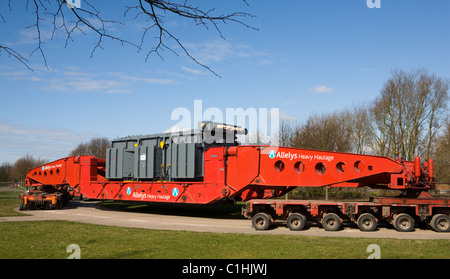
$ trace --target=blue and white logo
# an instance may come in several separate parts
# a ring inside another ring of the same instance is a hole
[[[272,159],[275,158],[276,154],[274,150],[271,150],[268,155],[270,155],[268,156]]]
[[[179,192],[178,188],[173,188],[172,190],[172,194],[174,197],[178,196]]]
[[[45,167],[43,165],[42,167],[42,171],[44,171]]]
[[[127,187],[126,193],[128,194],[126,195],[130,195],[131,193],[131,187]]]

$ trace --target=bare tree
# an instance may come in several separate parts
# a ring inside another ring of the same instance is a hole
[[[352,151],[352,117],[348,110],[341,112],[335,112],[330,114],[314,115],[309,117],[306,123],[294,129],[294,133],[290,144],[292,147],[314,149],[320,150],[335,151],[348,152]]]
[[[0,167],[0,182],[6,182],[10,181],[10,172],[13,166],[11,163],[7,162],[4,162]]]
[[[32,156],[27,154],[27,155],[17,160],[14,164],[10,170],[10,179],[14,181],[20,181],[24,180],[28,171],[29,170],[35,168],[48,162],[47,160],[37,159]]]
[[[248,135],[248,140],[249,144],[260,145],[267,145],[271,144],[271,140],[268,136],[267,138],[265,131],[260,131],[262,130],[258,129],[257,130],[253,132]]]
[[[290,147],[294,133],[294,129],[298,124],[288,120],[282,119],[279,124],[279,128],[278,135],[276,135],[273,139],[274,143],[278,146],[283,147]]]
[[[384,105],[385,100],[376,99],[369,107],[370,113],[369,112],[371,126],[370,128],[372,139],[371,149],[374,151],[372,152],[383,156],[392,155],[390,151],[396,148],[393,148],[391,134],[389,128],[388,122],[385,116],[386,112],[387,105]]]
[[[70,152],[69,156],[93,155],[98,158],[103,159],[106,157],[106,149],[110,147],[111,147],[111,143],[109,139],[105,138],[95,138],[86,143],[80,143],[74,150]]]
[[[435,141],[433,141],[432,145],[432,157],[434,160],[436,182],[446,183],[450,184],[450,117],[446,122],[443,133],[437,136]]]
[[[391,77],[384,85],[381,91],[381,95],[374,102],[371,110],[373,122],[372,133],[374,137],[374,149],[381,155],[388,155],[393,156],[397,150],[404,159],[411,160],[417,155],[421,154],[429,157],[431,150],[431,144],[435,138],[437,132],[441,126],[446,113],[448,97],[449,81],[438,77],[433,74],[429,74],[424,70],[411,71],[410,74],[400,70],[394,70]]]
[[[116,5],[122,9],[124,17],[129,16],[143,24],[141,39],[138,43],[116,35],[110,30],[117,26],[124,26],[124,23],[116,19],[107,19],[102,12],[97,9],[98,3],[94,4],[87,0],[80,0],[80,7],[74,7],[72,1],[62,0],[40,0],[14,1],[8,0],[0,4],[0,22],[6,23],[4,12],[13,12],[13,6],[19,2],[26,6],[26,9],[34,19],[34,24],[26,27],[36,32],[36,47],[31,54],[38,53],[42,56],[45,66],[48,67],[45,53],[43,47],[44,39],[41,33],[43,21],[51,22],[52,28],[52,39],[56,32],[62,30],[66,35],[66,45],[74,40],[74,35],[78,32],[86,34],[85,30],[90,30],[97,34],[97,39],[91,53],[91,58],[98,48],[103,48],[104,40],[109,39],[117,42],[122,45],[128,45],[147,53],[146,61],[153,52],[162,58],[161,52],[167,50],[179,56],[179,54],[168,42],[174,42],[177,47],[181,48],[181,52],[202,67],[217,75],[212,69],[197,60],[186,48],[179,37],[171,31],[164,20],[169,17],[174,16],[192,23],[196,26],[200,26],[207,29],[214,28],[221,38],[225,38],[219,28],[219,24],[234,23],[257,30],[241,20],[252,15],[244,12],[235,12],[224,14],[217,13],[214,8],[210,9],[198,7],[185,0],[174,1],[168,0],[131,0],[122,5],[109,1],[109,5]],[[10,57],[15,58],[30,69],[27,59],[21,54],[10,47],[4,42],[0,42],[0,55],[4,52]],[[150,49],[144,49],[143,45],[149,34],[153,34],[154,41]],[[248,5],[246,0],[242,2]]]
[[[361,104],[363,105],[354,106],[351,113],[352,119],[352,131],[353,151],[360,154],[368,153],[368,148],[372,142],[372,138],[370,130],[371,125],[371,121],[369,113],[369,109],[367,105]]]

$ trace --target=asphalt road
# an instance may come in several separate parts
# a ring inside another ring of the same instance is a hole
[[[32,216],[4,217],[0,217],[0,221],[20,221],[43,220],[64,220],[103,225],[126,227],[132,227],[148,229],[169,230],[181,230],[203,232],[228,233],[265,234],[314,236],[349,237],[384,238],[411,239],[450,239],[450,233],[438,233],[428,229],[415,228],[414,232],[402,233],[390,227],[380,227],[376,232],[361,232],[358,228],[351,224],[346,224],[342,230],[335,232],[329,232],[324,230],[317,224],[312,223],[301,231],[291,231],[282,223],[276,223],[273,229],[265,231],[256,231],[251,225],[251,221],[247,219],[222,219],[168,215],[116,211],[97,207],[97,202],[85,202],[71,201],[65,208],[58,210],[35,210],[25,211]]]

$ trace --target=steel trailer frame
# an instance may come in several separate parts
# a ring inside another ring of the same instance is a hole
[[[311,219],[320,220],[326,229],[335,230],[331,224],[336,225],[344,218],[357,222],[362,212],[373,215],[377,219],[383,219],[398,223],[400,219],[406,224],[415,220],[429,223],[438,222],[441,226],[429,225],[439,231],[446,231],[450,224],[448,205],[448,199],[433,199],[425,192],[434,188],[433,161],[430,159],[422,163],[417,156],[414,161],[395,160],[389,157],[259,145],[213,146],[205,149],[203,153],[203,176],[193,181],[185,180],[179,181],[159,179],[149,180],[141,180],[132,177],[128,180],[120,179],[108,179],[106,161],[92,156],[80,156],[63,158],[28,171],[25,184],[35,189],[20,196],[21,209],[31,209],[36,207],[51,208],[61,207],[70,197],[83,196],[90,199],[177,203],[212,204],[230,201],[246,201],[247,205],[242,214],[253,219],[257,216],[269,222],[278,217],[282,219],[300,221],[299,213]],[[375,198],[368,203],[350,202],[266,200],[281,196],[296,188],[305,186],[314,187],[347,187],[354,188],[364,186],[374,188],[400,190],[407,195],[403,198]],[[372,217],[365,215],[367,224],[374,222]],[[298,212],[288,209],[295,207],[304,208]],[[171,143],[161,143],[161,148],[167,148]],[[141,150],[138,140],[134,145],[137,150]],[[397,225],[398,230],[409,231],[410,227],[402,229]],[[402,215],[407,213],[412,209],[415,214]],[[269,212],[263,212],[260,208],[266,208]],[[372,208],[365,212],[360,208]],[[256,229],[267,228],[264,224]]]

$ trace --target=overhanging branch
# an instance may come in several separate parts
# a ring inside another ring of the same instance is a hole
[[[78,31],[86,36],[85,30],[91,30],[98,36],[91,53],[92,58],[97,48],[103,48],[102,44],[105,38],[118,42],[122,45],[130,45],[139,51],[147,51],[145,62],[153,52],[163,59],[161,51],[168,50],[178,56],[180,55],[166,42],[173,41],[187,57],[200,66],[219,77],[211,68],[198,60],[190,53],[181,40],[165,25],[164,20],[167,16],[176,16],[192,22],[197,26],[201,26],[208,30],[212,26],[217,32],[221,38],[225,39],[218,25],[229,22],[238,24],[250,29],[258,30],[243,22],[242,19],[254,16],[243,12],[235,12],[227,14],[218,14],[215,8],[207,10],[193,5],[187,0],[174,1],[152,0],[132,0],[136,5],[124,6],[124,17],[132,11],[136,13],[134,20],[143,17],[143,22],[149,24],[143,28],[140,43],[135,43],[125,38],[113,34],[105,26],[110,25],[118,25],[125,26],[125,24],[117,20],[106,19],[102,13],[92,4],[87,0],[82,0],[82,7],[77,8],[73,7],[67,12],[68,1],[62,0],[26,0],[26,10],[32,14],[35,20],[34,24],[24,28],[35,30],[37,43],[36,48],[31,52],[30,56],[36,53],[40,54],[44,61],[44,65],[48,68],[47,61],[43,47],[43,39],[41,25],[42,21],[49,19],[53,27],[51,39],[53,39],[56,31],[63,30],[66,35],[65,46],[74,40],[74,34]],[[29,69],[28,60],[21,54],[7,46],[0,46],[0,55],[2,50],[23,64]],[[150,30],[155,31],[157,35],[154,39],[153,45],[148,51],[143,48],[144,43]],[[3,15],[0,11],[0,22],[7,23]],[[7,7],[12,13],[11,1],[7,2]],[[247,0],[242,1],[248,6]]]

